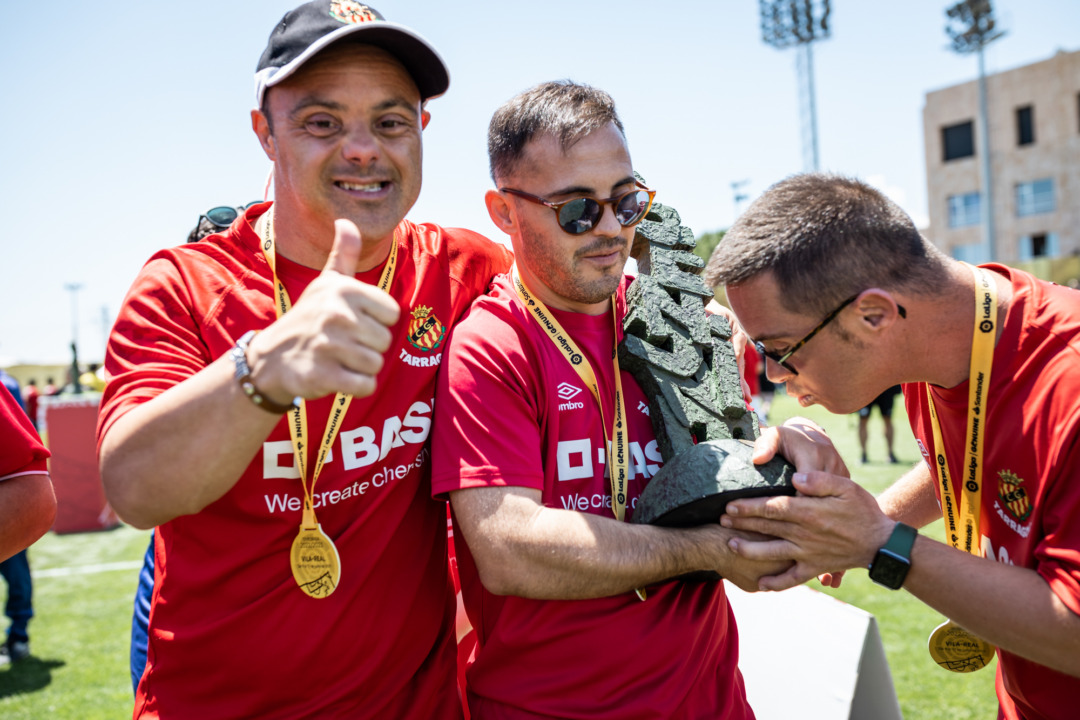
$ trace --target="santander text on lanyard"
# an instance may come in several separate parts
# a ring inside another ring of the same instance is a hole
[[[314,598],[325,598],[335,591],[340,579],[340,560],[335,544],[322,530],[316,518],[313,505],[313,491],[324,464],[327,453],[332,446],[340,429],[341,422],[352,400],[352,395],[338,392],[335,396],[311,477],[310,486],[307,482],[306,456],[308,445],[306,403],[302,402],[289,413],[289,427],[296,464],[304,494],[302,518],[299,532],[292,545],[290,559],[293,576],[302,591]],[[275,309],[278,318],[291,309],[291,302],[285,287],[276,272],[276,252],[273,225],[273,207],[267,212],[266,235],[261,247],[272,272],[276,298]],[[392,283],[397,261],[397,235],[395,231],[388,258],[378,285],[379,289],[387,291]]]
[[[958,508],[950,475],[945,446],[930,387],[925,384],[936,452],[935,461],[941,493],[941,503],[947,539],[953,547],[981,557],[980,521],[984,446],[986,436],[987,408],[997,324],[997,295],[995,282],[987,271],[973,266],[975,277],[975,317],[969,375],[969,389],[965,451],[966,461],[962,470],[963,491]],[[929,639],[929,652],[939,665],[954,672],[972,672],[986,666],[994,656],[993,646],[948,620],[933,631]]]

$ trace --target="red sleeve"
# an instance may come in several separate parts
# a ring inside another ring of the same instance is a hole
[[[514,259],[511,251],[506,247],[472,231],[459,228],[450,228],[446,230],[449,240],[448,247],[451,276],[467,288],[471,298],[482,296],[487,290],[493,278],[508,271]]]
[[[109,382],[103,395],[98,419],[97,440],[99,447],[102,439],[113,423],[130,409],[153,398],[198,372],[212,361],[195,317],[194,302],[184,282],[180,268],[171,258],[159,255],[148,262],[137,276],[122,306],[110,338],[105,364]]]
[[[440,497],[453,490],[491,486],[521,486],[542,490],[544,485],[541,442],[540,413],[534,392],[538,385],[527,351],[527,339],[519,328],[475,305],[473,310],[457,325],[450,337],[438,379],[434,414],[432,495]]]
[[[1069,448],[1064,454],[1060,465],[1064,470],[1044,499],[1043,537],[1034,551],[1038,561],[1037,570],[1055,593],[1075,614],[1080,615],[1080,439],[1073,433],[1072,442],[1066,441],[1063,447]]]
[[[0,384],[0,481],[17,475],[38,474],[48,474],[46,459],[51,455],[44,446],[29,419],[7,389]]]

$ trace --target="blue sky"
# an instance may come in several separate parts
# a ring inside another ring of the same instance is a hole
[[[100,0],[85,17],[33,3],[0,3],[0,98],[0,214],[5,220],[0,310],[0,364],[67,361],[72,331],[72,295],[63,286],[79,282],[77,317],[81,360],[101,360],[107,330],[136,272],[156,249],[181,243],[201,212],[219,204],[242,204],[261,197],[270,166],[250,129],[254,68],[272,26],[295,2],[280,0],[197,0],[161,5]],[[414,27],[438,48],[451,70],[451,90],[429,106],[434,118],[425,133],[424,186],[411,219],[470,228],[498,238],[481,199],[489,184],[484,135],[492,111],[514,94],[545,79],[569,78],[598,86],[613,94],[624,122],[636,168],[697,234],[729,226],[734,217],[731,182],[746,180],[750,197],[802,167],[794,50],[779,51],[761,43],[756,0],[591,3],[551,0],[545,3],[383,0],[374,6],[390,19]],[[833,0],[832,38],[814,46],[821,168],[855,175],[881,187],[921,223],[927,216],[921,117],[924,93],[974,78],[976,58],[956,56],[946,49],[944,0]],[[994,7],[1008,32],[987,53],[988,72],[1003,70],[1080,48],[1080,4],[1074,0],[997,0]]]

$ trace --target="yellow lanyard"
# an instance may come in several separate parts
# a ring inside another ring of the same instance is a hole
[[[335,395],[329,419],[326,426],[313,471],[310,486],[307,484],[306,453],[308,442],[306,415],[306,403],[302,402],[290,412],[289,428],[297,467],[304,493],[302,528],[314,528],[317,524],[313,507],[313,496],[314,488],[325,461],[326,456],[333,444],[340,429],[341,422],[352,400],[352,395],[340,392]],[[285,287],[276,272],[276,251],[273,227],[273,207],[267,213],[266,238],[260,246],[273,274],[273,281],[276,293],[276,314],[278,318],[291,309],[291,302]],[[379,290],[388,291],[396,271],[398,242],[395,230],[388,258],[378,284]]]
[[[966,436],[963,492],[959,509],[960,523],[963,527],[963,536],[958,531],[957,510],[943,438],[930,387],[926,383],[926,389],[936,451],[936,459],[942,499],[942,510],[947,534],[951,545],[978,556],[982,555],[979,525],[980,519],[984,444],[986,435],[987,407],[986,397],[989,392],[997,323],[997,298],[996,285],[991,275],[982,269],[973,267],[975,275],[975,318],[969,376],[969,395]]]
[[[622,521],[625,516],[626,497],[628,477],[628,447],[625,406],[619,366],[616,349],[612,350],[615,384],[615,416],[613,430],[609,432],[605,419],[597,380],[590,363],[570,336],[564,330],[542,301],[529,292],[519,275],[515,264],[511,272],[517,291],[525,306],[553,344],[567,360],[593,394],[599,408],[607,446],[606,465],[610,473],[612,492],[612,508],[616,519]],[[616,296],[611,299],[613,324],[617,343]]]

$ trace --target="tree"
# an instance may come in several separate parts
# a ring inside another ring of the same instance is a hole
[[[697,244],[693,252],[707,262],[713,251],[725,235],[726,229],[703,233],[696,240]]]

